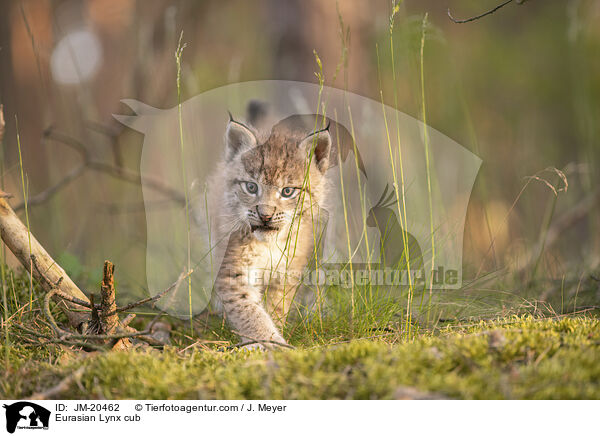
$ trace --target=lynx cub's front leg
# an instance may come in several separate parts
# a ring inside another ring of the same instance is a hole
[[[239,334],[243,341],[258,341],[258,348],[262,348],[260,341],[265,341],[263,345],[268,345],[269,341],[286,344],[286,342],[262,304],[262,290],[258,283],[250,283],[250,269],[256,266],[257,256],[249,248],[252,244],[251,237],[236,234],[231,236],[216,284],[216,290],[224,311],[227,320],[235,332]]]
[[[239,334],[243,341],[257,341],[260,345],[263,340],[265,345],[271,342],[269,341],[285,344],[286,342],[277,329],[274,323],[262,305],[260,295],[255,289],[247,287],[243,280],[238,280],[223,296],[223,307],[227,320],[233,329]]]

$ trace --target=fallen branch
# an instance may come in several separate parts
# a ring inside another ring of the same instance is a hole
[[[72,327],[78,330],[86,319],[86,314],[75,311],[85,307],[73,301],[89,303],[88,298],[46,251],[21,221],[4,198],[0,198],[0,236],[6,245],[30,274],[41,284],[43,289],[48,292],[55,288],[76,300],[67,302],[56,295],[55,301],[58,301],[61,308],[67,316]],[[36,259],[36,268],[32,268],[32,259]]]
[[[54,290],[56,295],[60,296],[61,298],[78,305],[92,309],[92,303],[86,300],[83,300],[72,296],[62,291],[57,287],[62,281],[62,275],[59,279],[54,285],[40,268],[36,257],[32,254],[30,257],[33,267],[39,275],[41,283]],[[97,308],[100,308],[100,305],[96,305]]]

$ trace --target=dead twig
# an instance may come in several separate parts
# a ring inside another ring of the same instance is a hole
[[[285,348],[291,349],[295,349],[297,348],[293,346],[285,343],[269,340],[253,340],[249,341],[246,341],[227,347],[229,349],[240,348],[245,346],[254,344],[267,345],[274,345]]]
[[[49,324],[54,323],[53,327],[57,336],[51,336],[31,329],[20,324],[13,324],[11,325],[37,338],[44,339],[36,343],[39,345],[57,344],[87,348],[91,348],[100,351],[105,351],[114,347],[110,342],[114,342],[124,339],[135,338],[142,340],[152,345],[160,346],[164,345],[150,336],[151,332],[149,329],[143,331],[139,331],[126,327],[131,331],[119,331],[113,334],[80,334],[74,333],[64,330],[57,326],[52,314],[50,312]],[[93,343],[96,341],[109,342],[109,344],[103,344]],[[49,310],[44,312],[48,316]]]
[[[118,130],[104,125],[95,121],[91,120],[85,120],[84,123],[85,127],[95,132],[108,137],[111,141],[111,146],[113,154],[113,158],[114,164],[118,167],[123,167],[123,159],[121,151],[120,145],[117,139],[120,129]]]
[[[116,295],[114,285],[114,264],[105,259],[103,270],[103,277],[101,287],[101,307],[100,320],[101,332],[107,335],[114,335],[120,325],[119,318],[116,312]],[[111,345],[113,349],[126,349],[131,346],[131,342],[128,337],[124,336],[120,338],[111,337]]]
[[[107,348],[99,345],[82,341],[74,341],[66,339],[57,338],[28,328],[20,324],[14,323],[12,326],[38,339],[37,341],[35,341],[28,339],[30,342],[34,343],[39,346],[42,346],[50,344],[57,344],[71,346],[77,346],[81,347],[90,348],[99,351],[106,351]],[[40,342],[40,338],[45,340],[41,341]]]
[[[165,208],[170,208],[181,207],[178,203],[174,202],[170,199],[164,199],[166,200],[147,201],[112,203],[106,202],[98,203],[98,210],[110,214],[115,214],[136,213],[157,210],[165,210]]]
[[[89,162],[88,167],[93,170],[107,174],[133,184],[144,184],[145,186],[163,194],[180,204],[185,204],[185,198],[180,192],[168,186],[161,181],[157,179],[149,177],[143,177],[138,173],[124,168],[116,167],[112,165],[100,162]]]
[[[119,320],[116,310],[115,292],[114,283],[114,264],[107,260],[104,263],[102,284],[101,285],[101,311],[100,318],[103,331],[108,334],[112,334],[116,330]]]
[[[42,392],[35,393],[27,399],[32,400],[42,400],[55,399],[60,395],[67,392],[71,386],[74,381],[80,379],[85,371],[86,367],[82,366],[71,374],[63,379],[62,381],[55,386]]]
[[[125,327],[129,325],[133,320],[136,316],[136,314],[132,313],[130,314],[129,314],[121,321],[121,325],[122,325]]]
[[[74,346],[80,346],[97,350],[116,349],[125,349],[131,346],[128,338],[136,338],[154,346],[163,346],[164,344],[151,336],[153,324],[165,313],[159,312],[144,331],[138,331],[128,326],[136,314],[130,314],[120,323],[118,313],[161,298],[174,288],[186,277],[192,272],[181,274],[177,281],[168,288],[155,296],[147,298],[120,308],[116,307],[114,288],[114,266],[110,261],[105,261],[103,279],[101,288],[102,298],[102,304],[94,304],[94,295],[91,294],[89,303],[66,294],[56,287],[62,282],[62,276],[56,283],[52,283],[40,269],[36,258],[32,255],[32,262],[42,281],[51,287],[50,291],[46,293],[43,306],[43,312],[50,326],[58,337],[51,337],[19,325],[17,327],[29,334],[45,339],[40,345],[51,344],[60,344]],[[55,296],[66,299],[67,301],[79,304],[91,310],[91,318],[83,324],[87,326],[83,335],[70,332],[58,326],[50,309],[50,300]],[[110,346],[104,346],[96,342],[109,342]]]
[[[123,167],[93,160],[90,155],[86,146],[81,142],[67,135],[55,131],[53,127],[49,127],[44,133],[44,138],[65,145],[78,153],[82,160],[81,164],[69,172],[53,185],[41,192],[30,197],[27,202],[27,206],[34,206],[42,204],[50,199],[62,189],[81,176],[88,170],[99,172],[132,184],[143,185],[162,194],[173,202],[181,205],[185,204],[185,197],[178,191],[162,182],[161,180],[150,177],[145,177],[137,172],[127,169]],[[14,211],[19,211],[25,208],[25,202],[21,202],[14,207]]]
[[[187,350],[200,346],[204,348],[206,348],[205,344],[222,345],[224,345],[228,343],[228,341],[212,340],[196,340],[195,342],[189,345],[184,348],[177,351],[180,354],[184,354]]]
[[[470,22],[478,20],[484,17],[492,14],[512,2],[514,0],[507,0],[484,13],[465,19],[457,19],[453,17],[449,9],[447,10],[447,14],[450,20],[457,24],[461,24]],[[516,4],[523,4],[528,0],[516,0]]]
[[[236,334],[240,336],[248,339],[248,341],[244,341],[234,345],[227,347],[227,349],[239,348],[247,345],[258,344],[268,347],[270,345],[276,345],[283,348],[295,349],[295,347],[286,343],[270,340],[266,340],[249,337],[248,335],[240,333],[234,330],[231,330]]]
[[[179,278],[172,284],[166,289],[153,297],[149,297],[116,309],[107,315],[112,315],[119,312],[127,311],[139,306],[150,302],[154,302],[158,300],[164,296],[172,290],[179,286],[182,281],[192,274],[194,270],[193,269],[188,272],[180,274]]]
[[[86,169],[86,165],[80,165],[68,173],[56,183],[43,191],[29,198],[28,197],[27,206],[33,206],[41,204],[47,201],[60,190],[65,187],[71,182],[75,180],[83,174]],[[24,209],[26,203],[22,202],[16,206],[14,210],[18,211]]]
[[[50,300],[56,293],[56,289],[52,289],[46,293],[43,306],[44,313],[51,326],[58,335],[61,336],[69,335],[72,334],[68,331],[64,330],[58,326],[51,312],[50,307]]]
[[[111,334],[77,334],[68,332],[63,336],[57,339],[53,338],[48,341],[48,343],[55,342],[75,340],[83,340],[87,341],[92,340],[97,340],[106,341],[130,338],[135,338],[141,336],[148,335],[152,332],[148,329],[143,331],[127,332],[122,332]]]
[[[121,307],[118,307],[113,310],[108,312],[106,316],[111,316],[117,313],[127,311],[144,304],[157,301],[163,297],[175,288],[190,275],[195,271],[192,269],[186,273],[182,272],[176,281],[164,290],[152,297],[148,297]],[[94,304],[77,298],[65,293],[59,289],[55,289],[54,295],[75,304],[94,310],[102,310],[102,304]],[[54,286],[46,276],[44,272],[40,270],[36,257],[32,254],[31,259],[33,265],[43,282],[50,285],[50,287]],[[93,313],[91,318],[94,318]]]

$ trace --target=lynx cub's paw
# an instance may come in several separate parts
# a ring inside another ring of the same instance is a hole
[[[266,351],[267,349],[263,344],[257,343],[252,343],[254,344],[250,344],[240,347],[239,350],[248,351],[252,351],[257,350],[262,351]]]

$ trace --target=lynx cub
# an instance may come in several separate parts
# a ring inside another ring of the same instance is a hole
[[[266,140],[260,142],[258,132],[253,128],[231,119],[227,126],[225,136],[225,155],[209,183],[210,202],[216,221],[216,232],[219,239],[228,240],[220,269],[215,282],[213,302],[224,313],[229,326],[245,340],[285,342],[280,332],[297,289],[300,275],[314,252],[314,234],[315,222],[326,197],[327,185],[324,173],[328,170],[332,136],[327,129],[301,135],[297,130],[273,129]]]

